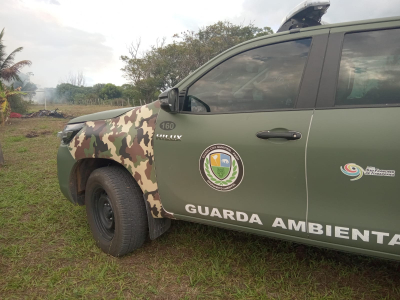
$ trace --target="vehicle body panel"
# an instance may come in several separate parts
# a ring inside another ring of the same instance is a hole
[[[76,123],[91,121],[102,120],[114,118],[126,113],[134,109],[134,107],[125,107],[123,108],[117,109],[104,111],[91,114],[78,117],[72,119],[68,122],[69,124]]]
[[[171,114],[161,111],[157,123],[168,120],[176,124],[176,128],[167,133],[171,135],[182,135],[181,141],[155,140],[155,155],[157,159],[157,178],[166,178],[159,181],[160,196],[166,210],[181,215],[191,215],[185,210],[185,205],[190,204],[204,208],[218,208],[223,218],[222,209],[244,212],[249,216],[257,213],[263,224],[243,222],[226,218],[219,220],[225,222],[260,229],[266,231],[281,230],[270,227],[276,216],[289,217],[305,219],[306,213],[306,196],[304,155],[307,134],[312,113],[311,109],[301,111],[287,111],[210,115]],[[205,149],[214,144],[223,144],[232,147],[241,157],[244,167],[244,175],[243,180],[235,189],[225,192],[216,190],[207,185],[200,173],[199,162],[201,154]],[[274,141],[257,138],[256,133],[263,130],[275,129],[282,128],[301,132],[303,136],[300,140],[289,141],[280,139]],[[156,126],[156,134],[164,134],[167,132]],[[217,220],[209,215],[203,218]]]
[[[379,20],[379,19],[374,22],[370,22],[362,23],[358,22],[352,23],[344,23],[337,26],[331,27],[330,31],[331,33],[344,32],[366,31],[369,30],[378,30],[388,28],[392,28],[399,27],[400,25],[400,21],[398,17],[396,18],[391,18]]]
[[[398,215],[400,208],[400,184],[398,176],[369,176],[365,175],[358,179],[345,175],[341,170],[346,164],[353,163],[365,170],[369,166],[378,168],[382,170],[400,170],[400,107],[388,108],[362,108],[317,110],[314,115],[309,138],[307,157],[309,201],[308,221],[324,225],[324,234],[310,234],[309,238],[323,241],[400,255],[400,245],[388,245],[394,234],[400,234],[400,219]],[[359,238],[353,240],[352,227],[360,231],[369,230],[369,242],[364,241]],[[383,238],[383,244],[377,243],[377,236],[372,234],[373,231],[387,233],[391,235]],[[346,234],[340,234],[334,231],[333,226],[350,228]],[[326,236],[326,225],[332,226],[331,236]]]
[[[136,108],[118,117],[105,120],[89,121],[85,123],[85,127],[73,138],[69,145],[69,150],[76,161],[87,158],[103,158],[113,160],[124,166],[132,175],[138,183],[150,205],[153,217],[158,218],[168,215],[163,209],[159,197],[155,170],[153,144],[154,130],[156,125],[156,121],[160,108],[160,104],[158,100],[150,104]]]
[[[400,27],[400,22],[397,18],[378,23],[369,22],[365,24],[350,24],[332,28],[317,102],[317,109],[314,115],[309,138],[307,158],[309,201],[308,221],[322,225],[320,234],[310,234],[310,239],[375,251],[385,257],[400,254],[400,220],[397,215],[400,207],[399,195],[400,189],[398,178],[394,172],[398,172],[400,165],[400,144],[399,140],[400,110],[399,104],[379,104],[335,106],[335,101],[342,53],[343,41],[348,33],[391,29]],[[346,166],[352,162],[354,170],[359,168],[362,178],[345,176]],[[389,171],[388,176],[381,176],[367,171],[368,167]]]
[[[276,217],[305,219],[307,210],[305,172],[305,146],[313,109],[298,109],[294,108],[274,111],[239,112],[196,114],[183,112],[171,114],[161,110],[157,120],[157,124],[167,121],[175,122],[176,126],[172,131],[166,131],[156,125],[155,135],[182,135],[181,141],[155,140],[155,155],[157,159],[157,178],[168,178],[168,180],[159,180],[160,197],[166,210],[178,215],[190,216],[185,207],[190,204],[204,211],[207,206],[210,212],[213,208],[244,212],[249,216],[258,214],[263,224],[247,223],[224,217],[219,221],[240,226],[242,230],[253,228],[267,232],[278,232],[289,235],[307,236],[305,232],[287,231],[271,226]],[[237,188],[228,192],[217,191],[209,187],[200,175],[199,160],[203,150],[214,144],[223,144],[234,148],[243,160],[245,172],[243,181]],[[304,33],[282,34],[271,38],[258,40],[238,46],[212,60],[179,83],[180,89],[185,90],[195,81],[216,66],[238,53],[255,48],[293,40],[315,37],[324,37],[318,40],[318,53],[313,53],[318,58],[313,65],[321,70],[328,29]],[[303,138],[294,141],[280,140],[264,140],[257,138],[256,133],[265,130],[276,130],[276,129],[300,131]],[[302,93],[301,85],[298,92],[304,97],[312,96],[315,104],[317,88],[315,85]],[[210,215],[200,217],[210,220],[217,220]],[[300,96],[298,102],[305,101]],[[311,54],[314,43],[309,49]]]
[[[72,171],[76,162],[76,161],[72,156],[69,150],[67,145],[60,145],[57,155],[57,171],[60,189],[64,196],[70,201],[74,203],[71,193],[70,183],[70,179]]]

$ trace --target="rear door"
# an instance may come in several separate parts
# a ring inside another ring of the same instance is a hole
[[[319,76],[322,65],[327,39],[327,30],[318,30],[310,32],[287,36],[269,44],[253,43],[254,47],[234,53],[211,66],[186,86],[179,87],[186,92],[181,113],[173,114],[161,111],[157,121],[155,152],[157,176],[161,200],[165,209],[181,219],[207,223],[232,228],[239,228],[254,232],[269,232],[306,237],[304,223],[299,231],[285,230],[275,224],[276,219],[305,219],[307,210],[305,172],[305,147],[317,89],[311,76]],[[179,141],[164,139],[176,135],[180,136]]]
[[[308,187],[309,193],[308,231],[311,239],[333,244],[362,249],[400,255],[400,249],[400,106],[400,35],[399,22],[390,22],[368,27],[355,26],[350,28],[333,30],[330,36],[317,104],[317,108],[313,117],[309,139],[307,157]]]

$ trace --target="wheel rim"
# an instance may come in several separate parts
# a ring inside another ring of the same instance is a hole
[[[114,214],[112,206],[110,199],[105,190],[99,187],[93,194],[93,198],[92,199],[94,206],[93,205],[94,211],[94,215],[97,226],[101,233],[106,239],[110,240],[113,238],[115,230],[115,221]]]

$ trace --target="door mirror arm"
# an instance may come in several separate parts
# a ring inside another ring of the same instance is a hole
[[[167,99],[163,100],[161,100],[161,109],[169,113],[177,113],[179,110],[179,92],[178,88],[174,88],[170,90],[169,90],[167,95]]]

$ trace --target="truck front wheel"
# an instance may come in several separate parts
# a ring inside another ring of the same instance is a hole
[[[146,238],[148,233],[146,209],[141,190],[130,173],[121,167],[115,166],[110,166],[97,169],[91,173],[86,186],[85,199],[86,209],[88,221],[90,228],[96,243],[104,252],[113,256],[122,256],[142,246]]]

